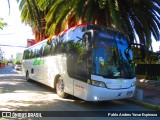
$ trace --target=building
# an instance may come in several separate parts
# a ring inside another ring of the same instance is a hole
[[[37,43],[36,42],[34,39],[33,39],[27,39],[27,47],[29,47]]]

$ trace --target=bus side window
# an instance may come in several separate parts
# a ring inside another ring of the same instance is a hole
[[[31,51],[31,57],[30,55],[31,58],[35,58],[35,48],[32,48]]]
[[[34,54],[33,58],[34,58],[38,57],[38,53],[37,55],[38,49],[36,48],[35,47],[34,51],[33,55]]]
[[[42,57],[43,55],[43,45],[41,45],[39,49],[39,56]]]
[[[50,49],[51,47],[51,46],[47,44],[45,44],[44,49],[43,56],[48,56],[50,54],[50,50],[52,49]]]
[[[35,49],[36,49],[35,53],[35,57],[42,57],[43,45],[44,44],[42,44],[38,45]]]
[[[60,42],[55,42],[55,48],[54,53],[56,54],[60,54],[61,52],[62,47],[61,49],[61,47],[62,43]]]
[[[26,49],[23,53],[23,59],[26,59]]]
[[[23,55],[23,59],[27,59],[27,50],[25,50]]]
[[[55,43],[56,43],[55,46],[55,53],[58,54],[66,53],[67,51],[67,44],[69,43],[64,40],[66,39],[62,37],[65,35],[63,35],[58,38],[57,39]]]
[[[24,59],[29,59],[29,50],[27,50],[29,49],[25,50],[24,55]]]
[[[50,55],[54,55],[55,53],[55,41],[52,41],[51,45],[50,43]]]
[[[32,57],[32,49],[29,49],[29,59],[33,58]]]

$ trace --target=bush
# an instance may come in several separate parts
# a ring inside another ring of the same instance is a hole
[[[9,62],[7,60],[3,59],[2,58],[1,62],[7,64]]]
[[[21,64],[21,60],[17,59],[12,63],[15,64]]]

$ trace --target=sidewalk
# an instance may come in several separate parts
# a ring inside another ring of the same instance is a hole
[[[147,107],[151,109],[160,111],[160,89],[155,89],[147,87],[137,85],[136,89],[135,94],[133,97],[132,99],[131,97],[131,101],[137,104]]]
[[[137,87],[136,91],[137,90],[142,90],[143,92],[143,100],[144,102],[152,104],[160,107],[160,90],[156,90],[142,87]]]
[[[129,99],[129,101],[133,102],[133,103],[147,107],[151,109],[160,111],[160,90],[158,86],[158,89],[154,89],[153,87],[148,87],[147,85],[149,84],[145,85],[144,84],[146,83],[140,83],[142,84],[137,84],[136,90],[134,95],[133,98]],[[138,93],[141,99],[137,99]],[[2,69],[6,67],[2,67],[1,69],[0,67],[0,72],[1,70]]]

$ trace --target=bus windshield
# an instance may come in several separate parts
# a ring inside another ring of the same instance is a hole
[[[117,36],[113,37],[110,35],[104,32],[100,32],[96,34],[95,33],[94,38],[93,58],[92,69],[92,74],[98,75],[101,76],[108,78],[126,78],[131,79],[135,77],[135,69],[133,64],[132,63],[132,54],[130,48],[128,47],[128,43],[126,39],[123,37],[119,37]]]

